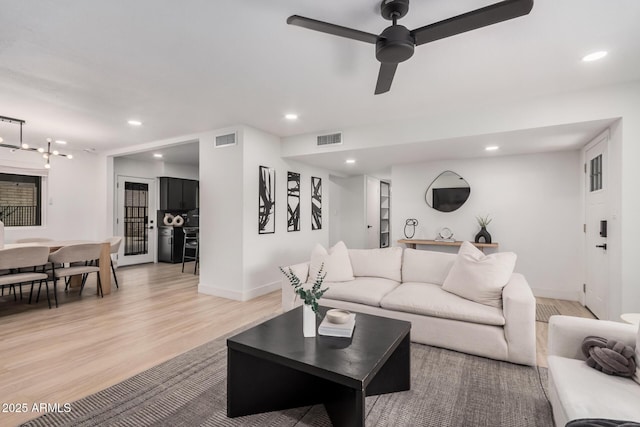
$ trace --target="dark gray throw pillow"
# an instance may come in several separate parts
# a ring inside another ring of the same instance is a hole
[[[587,359],[586,361],[587,365],[608,375],[616,375],[626,377],[631,377],[635,374],[636,366],[636,362],[634,356],[635,352],[633,348],[621,342],[614,340],[608,340],[602,337],[588,336],[583,340],[582,347],[582,352]]]

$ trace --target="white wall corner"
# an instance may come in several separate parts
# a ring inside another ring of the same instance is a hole
[[[198,286],[198,293],[224,298],[232,300],[241,301],[246,301],[246,299],[243,299],[243,292],[236,290],[229,289],[216,287],[216,286],[199,283]]]
[[[276,291],[281,289],[281,281],[276,281],[247,290],[243,292],[243,297],[242,301],[247,301],[266,294]]]

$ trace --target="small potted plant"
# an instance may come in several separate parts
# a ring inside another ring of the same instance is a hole
[[[479,216],[476,217],[477,221],[481,228],[475,237],[475,243],[481,243],[482,239],[486,243],[491,243],[491,236],[486,228],[492,220],[488,215],[484,216],[485,217]]]
[[[318,307],[319,309],[318,301],[329,288],[322,289],[322,284],[326,275],[323,272],[324,264],[322,264],[317,274],[311,289],[304,289],[303,283],[289,266],[288,271],[279,266],[280,271],[285,275],[294,289],[296,297],[300,297],[303,303],[303,333],[305,337],[315,337],[316,333],[316,319],[319,315]]]

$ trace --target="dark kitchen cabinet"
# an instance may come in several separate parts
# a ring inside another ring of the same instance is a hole
[[[199,181],[167,177],[160,177],[160,210],[192,210],[198,208],[198,199]]]

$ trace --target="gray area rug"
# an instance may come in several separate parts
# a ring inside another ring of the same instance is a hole
[[[426,426],[441,427],[510,426],[553,426],[551,410],[546,394],[547,369],[532,368],[412,343],[411,363],[412,382],[410,391],[367,398],[367,426]],[[30,426],[249,426],[263,427],[272,426],[318,427],[331,425],[323,406],[319,405],[230,419],[226,418],[226,340],[219,339],[192,350],[109,388],[71,404],[71,412],[46,414],[23,425]]]
[[[556,307],[552,305],[542,304],[536,304],[536,321],[548,323],[549,319],[552,315],[560,315],[560,313]]]

